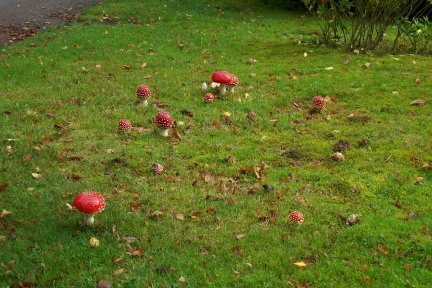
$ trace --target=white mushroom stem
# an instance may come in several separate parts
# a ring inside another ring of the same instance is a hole
[[[148,101],[149,100],[145,99],[140,101],[140,105],[139,106],[143,107],[147,107],[148,105]]]
[[[234,93],[234,87],[236,86],[232,85],[228,85],[229,91],[232,93]]]
[[[164,137],[168,137],[169,135],[169,130],[171,129],[168,128],[166,129],[161,129],[161,135]]]
[[[221,83],[220,88],[219,86],[219,91],[220,95],[224,95],[226,92],[226,84]]]
[[[85,225],[89,225],[90,226],[94,224],[94,216],[97,214],[95,213],[91,214],[84,214],[84,221]]]

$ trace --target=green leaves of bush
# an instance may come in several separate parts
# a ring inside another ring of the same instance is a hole
[[[429,22],[427,18],[417,18],[416,15],[423,13],[427,10],[430,5],[425,5],[425,0],[303,0],[303,2],[311,13],[315,16],[322,32],[322,40],[328,45],[334,46],[341,45],[348,49],[357,49],[374,50],[380,45],[388,28],[396,24],[398,28],[398,33],[395,44],[402,35],[406,35],[412,44],[413,48],[416,52],[420,49],[424,49],[430,41],[428,29]],[[411,21],[407,16],[413,13],[417,13]],[[431,3],[432,0],[426,0]]]

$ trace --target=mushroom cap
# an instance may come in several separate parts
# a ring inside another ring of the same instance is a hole
[[[173,124],[173,122],[172,118],[168,112],[164,112],[160,111],[162,112],[158,112],[155,118],[156,123],[157,127],[162,128],[171,128]]]
[[[212,93],[206,93],[204,96],[204,101],[207,102],[213,102],[215,97],[214,96]]]
[[[73,204],[76,209],[81,212],[88,214],[98,213],[103,211],[105,207],[105,201],[104,199],[99,193],[95,192],[83,192],[78,195],[74,200]]]
[[[230,81],[229,85],[233,85],[234,86],[238,85],[238,77],[232,74],[230,74]]]
[[[304,220],[304,218],[301,212],[297,211],[294,211],[289,214],[289,218],[290,222],[298,224],[302,223]]]
[[[157,163],[153,165],[152,168],[153,173],[156,174],[162,173],[164,171],[164,167],[161,164]]]
[[[256,117],[256,113],[252,112],[248,112],[246,116],[247,118],[252,119]]]
[[[132,129],[132,125],[130,121],[125,119],[123,119],[119,121],[118,125],[118,129],[124,131],[128,131]]]
[[[230,84],[231,80],[231,74],[225,71],[217,71],[212,74],[212,81],[218,83],[232,85]]]
[[[137,89],[136,94],[139,99],[144,99],[146,100],[150,98],[151,96],[151,92],[150,88],[146,85],[140,85]]]
[[[326,103],[323,97],[321,96],[316,96],[314,97],[313,97],[312,101],[313,105],[318,106],[323,108],[324,106],[325,108]]]

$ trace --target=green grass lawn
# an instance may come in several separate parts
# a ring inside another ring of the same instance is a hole
[[[106,279],[118,287],[430,287],[432,276],[432,171],[427,168],[432,162],[432,60],[430,56],[356,54],[325,48],[316,44],[318,28],[310,16],[263,7],[247,1],[170,1],[106,0],[99,6],[86,10],[77,23],[50,29],[34,37],[0,49],[0,185],[11,182],[0,194],[0,209],[12,212],[0,218],[0,287],[95,287],[99,280]],[[152,101],[163,103],[176,121],[185,122],[177,128],[182,139],[161,137],[154,128],[155,107],[138,108],[135,94],[136,86],[146,83],[154,91]],[[235,73],[241,80],[235,93],[208,105],[203,102],[201,84],[215,71],[221,69]],[[97,191],[106,197],[106,210],[97,216],[94,227],[82,227],[82,215],[67,209],[77,194],[89,190]],[[310,100],[317,95],[329,96],[332,100],[321,114],[309,116]],[[340,140],[349,141],[343,162],[332,161],[334,145]],[[118,134],[117,122],[125,118],[144,130]],[[302,225],[289,225],[288,216],[292,210],[301,211],[306,219]],[[361,223],[347,227],[343,219],[351,214],[361,214]],[[153,175],[150,168],[156,162],[166,167],[163,175]],[[410,102],[417,99],[427,100],[425,106],[411,106]],[[99,248],[88,243],[93,236],[100,241]],[[220,118],[223,112],[232,113],[227,122]],[[246,119],[247,112],[256,112],[256,119]],[[264,191],[263,184],[269,184],[274,190]],[[257,59],[254,65],[247,65],[248,58]],[[6,146],[11,146],[13,154],[5,153]],[[424,177],[424,184],[416,183],[418,177]],[[296,262],[304,262],[306,267],[297,267]],[[263,162],[269,167],[259,171]],[[31,173],[42,174],[36,180]]]

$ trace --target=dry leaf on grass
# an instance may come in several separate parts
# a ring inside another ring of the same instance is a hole
[[[0,192],[4,192],[10,184],[10,182],[7,182],[1,185],[0,186]]]
[[[3,209],[0,215],[0,219],[2,219],[6,217],[10,214],[11,214],[11,212],[5,209]]]
[[[108,280],[102,279],[104,280],[99,280],[97,283],[96,288],[111,288],[112,286],[112,282]]]
[[[100,241],[95,237],[91,237],[89,241],[90,246],[93,247],[99,247],[100,243]]]
[[[301,261],[300,262],[296,262],[292,264],[295,265],[301,268],[303,268],[307,266],[307,264],[305,262]]]
[[[114,272],[114,276],[118,276],[122,274],[124,271],[124,269],[120,269],[122,268],[118,269]]]
[[[237,236],[236,234],[236,239],[239,240],[245,237],[247,235],[245,234],[238,234]]]

